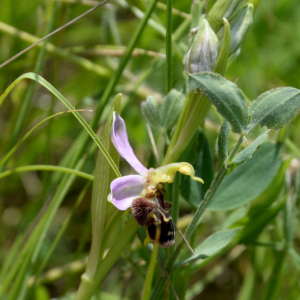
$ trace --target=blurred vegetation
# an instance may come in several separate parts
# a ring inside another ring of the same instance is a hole
[[[122,55],[140,21],[135,11],[145,11],[150,1],[144,0],[114,0],[85,17],[47,40],[57,50],[41,52],[42,44],[0,69],[0,88],[1,92],[18,77],[27,72],[36,72],[46,79],[78,109],[94,109],[115,71]],[[294,247],[290,254],[282,253],[284,241],[284,215],[288,212],[283,210],[277,219],[271,221],[258,239],[246,247],[239,245],[205,266],[191,275],[188,292],[185,299],[239,299],[278,299],[295,300],[300,299],[300,280],[300,235],[299,226],[295,225]],[[238,85],[250,100],[264,92],[279,86],[289,86],[300,88],[300,28],[299,23],[300,7],[297,0],[262,0],[255,16],[253,25],[242,45],[241,52],[228,68],[225,77]],[[159,4],[152,16],[156,29],[148,25],[142,36],[134,53],[115,89],[112,100],[117,93],[123,93],[122,116],[125,120],[130,141],[137,155],[146,166],[146,161],[153,159],[145,121],[141,113],[140,104],[149,94],[161,101],[166,93],[165,34],[166,14],[163,4]],[[33,171],[10,175],[0,180],[0,266],[4,264],[18,238],[29,236],[41,215],[47,208],[58,186],[49,179],[52,173],[45,171]],[[85,259],[90,249],[91,233],[90,201],[92,192],[90,184],[73,214],[68,227],[41,275],[41,281],[30,294],[28,299],[48,299],[75,292],[85,268]],[[0,59],[1,63],[34,42],[22,35],[20,30],[39,38],[86,11],[95,1],[40,1],[0,0]],[[64,106],[43,87],[28,80],[22,80],[12,91],[0,108],[0,159],[4,157],[13,144],[40,121],[55,113],[66,110]],[[81,131],[81,126],[72,114],[63,114],[41,125],[18,149],[6,163],[5,169],[31,165],[58,165]],[[134,253],[128,246],[102,283],[103,299],[139,299],[150,255],[136,238],[133,242]],[[86,179],[78,177],[72,185],[56,214],[44,241],[38,260],[41,264],[55,238],[86,184]],[[298,115],[287,128],[287,141],[283,150],[283,156],[296,155],[289,168],[287,178],[293,182],[298,180],[300,137],[300,119]],[[181,91],[184,87],[184,57],[187,50],[189,28],[187,25],[173,48],[173,87]],[[202,240],[214,232],[229,227],[223,226],[229,215],[237,213],[239,209],[232,212],[207,211],[198,231],[197,241]],[[221,124],[220,118],[213,108],[208,115],[205,130],[216,171],[218,162],[214,151],[216,138]],[[181,198],[179,226],[182,230],[187,226],[194,208]],[[191,1],[173,0],[173,9],[190,14]],[[86,160],[82,171],[93,175],[96,153],[94,150]],[[26,97],[30,97],[19,134],[15,131]],[[111,232],[107,246],[111,246],[123,226],[121,221]],[[186,17],[173,13],[173,32],[177,30]],[[130,170],[127,163],[122,160],[120,166],[121,174],[128,174]],[[58,268],[66,268],[60,277],[46,272]],[[83,112],[83,116],[88,123],[92,120],[94,112]],[[279,290],[271,294],[267,288],[272,281]],[[299,197],[292,212],[299,218]],[[108,104],[100,123],[104,124],[110,108]],[[67,268],[76,262],[77,269]],[[160,273],[157,269],[155,280],[159,280]],[[283,256],[284,263],[275,267]],[[240,210],[241,219],[246,214]],[[154,133],[155,139],[159,138],[158,133]],[[215,1],[209,0],[208,7]],[[101,124],[98,134],[103,131]],[[177,286],[183,285],[178,279]],[[184,274],[184,269],[176,272]],[[92,143],[90,139],[87,151]],[[28,94],[31,88],[34,93]]]

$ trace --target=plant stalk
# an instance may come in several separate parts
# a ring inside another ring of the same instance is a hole
[[[185,238],[188,239],[190,238],[198,226],[201,221],[203,214],[209,203],[213,197],[217,189],[224,178],[230,165],[226,166],[223,164],[216,176],[200,205],[198,207],[194,216],[185,233]],[[182,240],[177,247],[174,253],[168,262],[166,269],[169,274],[172,270],[176,260],[182,249],[185,244],[183,240]],[[152,300],[157,299],[160,294],[165,283],[166,278],[162,278],[158,283],[153,293],[151,298]],[[233,159],[243,141],[243,136],[241,135],[239,139],[231,153],[229,157],[229,163]]]

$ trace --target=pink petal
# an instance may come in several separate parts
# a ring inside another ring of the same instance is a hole
[[[145,176],[146,176],[148,172],[147,168],[145,168],[137,158],[134,153],[129,143],[125,124],[124,120],[115,112],[114,111],[111,133],[111,138],[112,142],[119,153],[140,175]]]
[[[118,178],[112,181],[110,188],[111,188],[111,201],[117,209],[122,210],[126,210],[131,206],[133,199],[141,195],[146,183],[143,177],[139,175],[129,175],[122,177]]]

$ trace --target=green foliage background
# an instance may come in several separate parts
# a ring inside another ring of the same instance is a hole
[[[78,109],[94,109],[118,64],[119,58],[112,55],[112,49],[126,47],[140,21],[134,14],[135,6],[144,12],[149,1],[129,1],[130,7],[121,6],[122,1],[116,1],[98,9],[48,40],[58,48],[64,50],[64,56],[46,51],[38,72],[68,99]],[[245,249],[240,246],[207,265],[202,269],[193,273],[189,286],[203,285],[194,295],[191,288],[185,299],[291,299],[299,299],[300,257],[300,233],[297,225],[294,242],[294,252],[286,258],[274,275],[274,267],[279,260],[284,239],[283,226],[283,213],[275,220],[270,223],[259,239]],[[249,99],[255,99],[263,92],[281,86],[299,87],[300,61],[300,31],[299,20],[300,8],[297,0],[262,0],[255,16],[253,25],[242,45],[241,54],[228,67],[225,77],[238,85]],[[140,105],[147,95],[155,96],[160,102],[166,93],[165,59],[156,53],[165,53],[165,36],[148,25],[138,44],[138,48],[154,51],[157,58],[147,55],[137,55],[132,58],[126,68],[127,74],[119,81],[114,94],[122,93],[126,101],[122,115],[125,120],[131,143],[137,155],[146,165],[151,153],[151,147]],[[0,180],[0,267],[4,263],[18,237],[31,233],[42,208],[46,208],[56,188],[49,186],[51,173],[39,171],[15,174]],[[38,37],[44,36],[49,23],[53,17],[52,31],[84,12],[90,7],[75,1],[40,1],[0,0],[0,62],[3,62],[32,43],[27,37],[23,38],[19,30]],[[44,272],[42,281],[30,295],[36,299],[48,299],[76,291],[85,266],[84,259],[89,253],[91,234],[90,208],[91,188],[89,188],[82,202],[76,210],[64,235],[44,271],[65,267],[65,271],[57,279]],[[66,114],[50,121],[36,131],[18,150],[6,164],[7,169],[28,165],[57,165],[78,136],[81,126],[71,114]],[[136,288],[143,285],[141,273],[146,272],[150,256],[138,241],[134,240],[136,250],[133,255],[128,247],[106,278],[102,286],[104,292],[103,299],[120,299],[121,295],[130,299],[139,299],[141,290]],[[7,154],[26,93],[32,84],[30,80],[22,80],[13,90],[0,109],[0,158]],[[57,99],[51,96],[47,90],[36,83],[18,140],[38,122],[50,115],[65,109]],[[0,88],[1,92],[18,77],[27,72],[34,72],[41,48],[36,47],[0,70]],[[86,179],[78,178],[57,213],[43,244],[40,261],[44,258],[66,217],[86,183]],[[187,50],[188,26],[173,49],[173,87],[179,90],[183,89],[184,75],[183,58]],[[231,212],[216,212],[208,211],[200,226],[198,235],[202,240],[214,232],[229,227]],[[292,175],[297,171],[300,153],[299,116],[287,127],[287,141],[283,149],[283,158],[294,154],[296,158],[289,168]],[[214,149],[221,119],[212,108],[208,116],[205,130],[216,170],[217,158]],[[187,218],[191,217],[193,206],[182,200],[180,204],[179,228],[185,228]],[[189,14],[191,5],[190,1],[173,0],[173,8]],[[156,8],[153,17],[164,29],[166,21],[164,9]],[[92,174],[95,163],[95,155],[90,155],[82,171]],[[108,245],[119,235],[122,226],[121,221],[114,229],[109,238]],[[173,18],[173,30],[177,29],[184,19],[174,13]],[[241,216],[240,225],[245,224],[243,207],[231,213]],[[94,54],[92,50],[100,46],[106,46],[104,55]],[[130,170],[127,164],[121,161],[120,169],[122,174],[128,174]],[[93,64],[89,71],[85,63],[75,57],[84,57]],[[143,84],[136,90],[132,90],[132,84],[141,78]],[[97,64],[105,68],[105,76],[98,75],[96,68]],[[268,289],[271,284],[279,289],[271,298]],[[92,120],[93,112],[84,112],[83,116],[88,122]],[[78,261],[78,270],[69,269],[67,265]],[[294,212],[299,218],[299,198]],[[4,24],[9,24],[13,28],[10,34]],[[104,112],[103,123],[110,107]],[[209,8],[215,1],[208,1]],[[147,265],[139,264],[140,259]],[[231,134],[230,141],[235,139]]]

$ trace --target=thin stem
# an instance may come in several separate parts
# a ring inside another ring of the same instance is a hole
[[[75,18],[69,22],[55,30],[41,39],[36,42],[20,52],[6,61],[0,65],[0,69],[1,68],[7,64],[23,54],[35,46],[48,38],[52,36],[63,29],[74,23],[94,10],[107,3],[110,0],[105,0],[98,5],[92,8],[86,12]]]
[[[167,272],[163,264],[163,262],[158,252],[158,260],[165,275],[165,279],[167,279],[170,287],[174,296],[176,300],[180,300],[179,299],[177,295],[173,285]]]
[[[166,34],[166,69],[167,87],[167,94],[172,88],[172,0],[167,0],[167,6],[166,17],[167,21]]]
[[[144,300],[148,300],[150,295],[153,277],[156,264],[156,257],[158,253],[159,239],[161,231],[160,226],[157,226],[156,232],[155,236],[154,247],[152,251],[150,260],[146,277],[143,290],[141,299]]]
[[[25,166],[19,167],[5,171],[5,172],[0,173],[0,179],[1,179],[12,174],[17,173],[32,171],[51,171],[67,173],[75,175],[92,181],[94,180],[94,176],[80,171],[64,167],[47,165],[28,165],[30,166]]]

